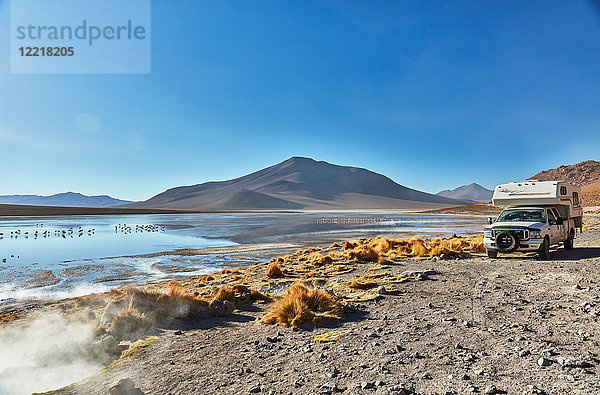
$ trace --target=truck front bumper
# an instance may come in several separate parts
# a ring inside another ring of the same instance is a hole
[[[538,239],[519,240],[519,247],[512,252],[526,252],[537,251],[540,247],[543,242],[542,238]],[[495,243],[495,239],[484,237],[484,247],[488,250],[498,250]]]

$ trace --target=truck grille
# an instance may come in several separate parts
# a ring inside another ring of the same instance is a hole
[[[495,238],[499,232],[507,231],[513,234],[517,239],[522,240],[528,240],[529,238],[529,231],[525,229],[494,229],[492,232],[492,236]]]

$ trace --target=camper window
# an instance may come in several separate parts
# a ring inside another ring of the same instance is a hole
[[[579,204],[579,196],[577,192],[573,192],[573,205],[578,206]]]
[[[561,186],[560,189],[560,194],[563,195],[567,195],[567,190],[566,186]]]

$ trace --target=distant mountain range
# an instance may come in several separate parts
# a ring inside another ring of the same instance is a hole
[[[486,188],[476,183],[471,184],[462,186],[456,188],[452,190],[444,190],[436,194],[439,196],[443,196],[449,198],[463,200],[470,200],[480,202],[490,202],[492,198],[493,191]]]
[[[157,208],[211,210],[266,209],[353,209],[434,207],[463,205],[474,203],[467,200],[459,200],[418,191],[398,184],[386,176],[361,168],[336,165],[303,157],[293,157],[280,163],[256,172],[231,180],[176,187],[161,193],[145,201],[127,205],[132,208]]]
[[[66,192],[48,196],[28,195],[0,195],[0,204],[34,205],[35,206],[52,206],[75,207],[94,207],[98,208],[115,206],[132,203],[132,201],[116,199],[106,195],[94,196],[88,196],[78,193],[70,192]]]

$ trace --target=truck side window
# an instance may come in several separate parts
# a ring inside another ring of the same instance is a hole
[[[573,192],[573,202],[574,206],[578,206],[579,204],[579,197],[577,192]]]
[[[548,220],[549,224],[556,224],[556,218],[552,210],[548,209]]]
[[[551,210],[554,215],[556,219],[561,218],[561,216],[559,212],[554,208],[551,209]]]

